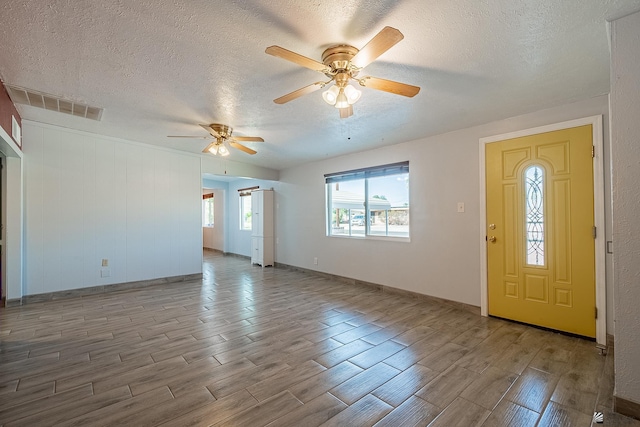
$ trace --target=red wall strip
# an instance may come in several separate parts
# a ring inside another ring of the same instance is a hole
[[[20,116],[18,112],[10,98],[3,84],[0,84],[0,126],[5,130],[8,135],[12,136],[12,115],[15,117],[21,128],[22,125]]]

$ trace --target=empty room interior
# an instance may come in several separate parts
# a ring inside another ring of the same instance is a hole
[[[108,2],[4,1],[0,15],[0,426],[192,426],[640,426],[640,138],[640,0],[517,0],[510,2],[407,0],[306,2],[293,0]]]

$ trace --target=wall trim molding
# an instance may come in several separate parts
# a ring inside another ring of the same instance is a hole
[[[274,262],[274,268],[278,268],[310,274],[354,286],[360,286],[369,289],[373,289],[383,293],[401,295],[421,300],[429,301],[452,307],[480,315],[480,307],[464,303],[432,296],[389,286],[337,275],[278,262]],[[250,260],[249,256],[242,255],[229,252],[221,252],[225,256],[231,256]],[[268,267],[256,266],[259,268],[270,268]]]
[[[224,256],[229,256],[241,258],[249,260],[252,258],[249,256],[244,255],[228,252],[221,251]]]
[[[102,285],[84,288],[60,291],[31,295],[27,295],[17,299],[6,300],[6,307],[10,307],[19,306],[32,303],[44,302],[63,299],[70,299],[84,296],[137,289],[152,286],[177,283],[195,280],[202,280],[202,273],[194,273],[196,274],[183,275],[160,278],[106,285]]]
[[[614,395],[614,411],[623,415],[640,420],[640,404]]]
[[[278,262],[274,262],[274,267],[311,274],[350,285],[364,287],[368,289],[373,289],[383,293],[393,294],[405,296],[421,300],[429,301],[452,307],[480,315],[480,307],[475,306],[451,300],[436,297],[411,291],[401,289],[375,283],[322,272],[315,270],[299,267]]]

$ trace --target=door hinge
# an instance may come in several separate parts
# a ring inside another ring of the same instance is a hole
[[[595,158],[595,145],[592,145],[592,150],[591,155],[592,153],[592,158]]]
[[[598,311],[597,307],[593,307],[595,308],[595,319],[598,319]]]
[[[592,231],[593,238],[596,239],[597,235],[597,227],[595,226],[593,226]]]

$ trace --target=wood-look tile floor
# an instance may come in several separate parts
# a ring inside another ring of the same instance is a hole
[[[196,281],[81,297],[0,309],[0,426],[108,426],[119,425],[144,426],[373,426],[590,426],[594,409],[605,412],[605,425],[639,426],[639,422],[612,413],[613,355],[601,356],[593,343],[492,318],[485,318],[454,306],[379,292],[296,271],[250,266],[249,261],[205,251],[204,279]]]

